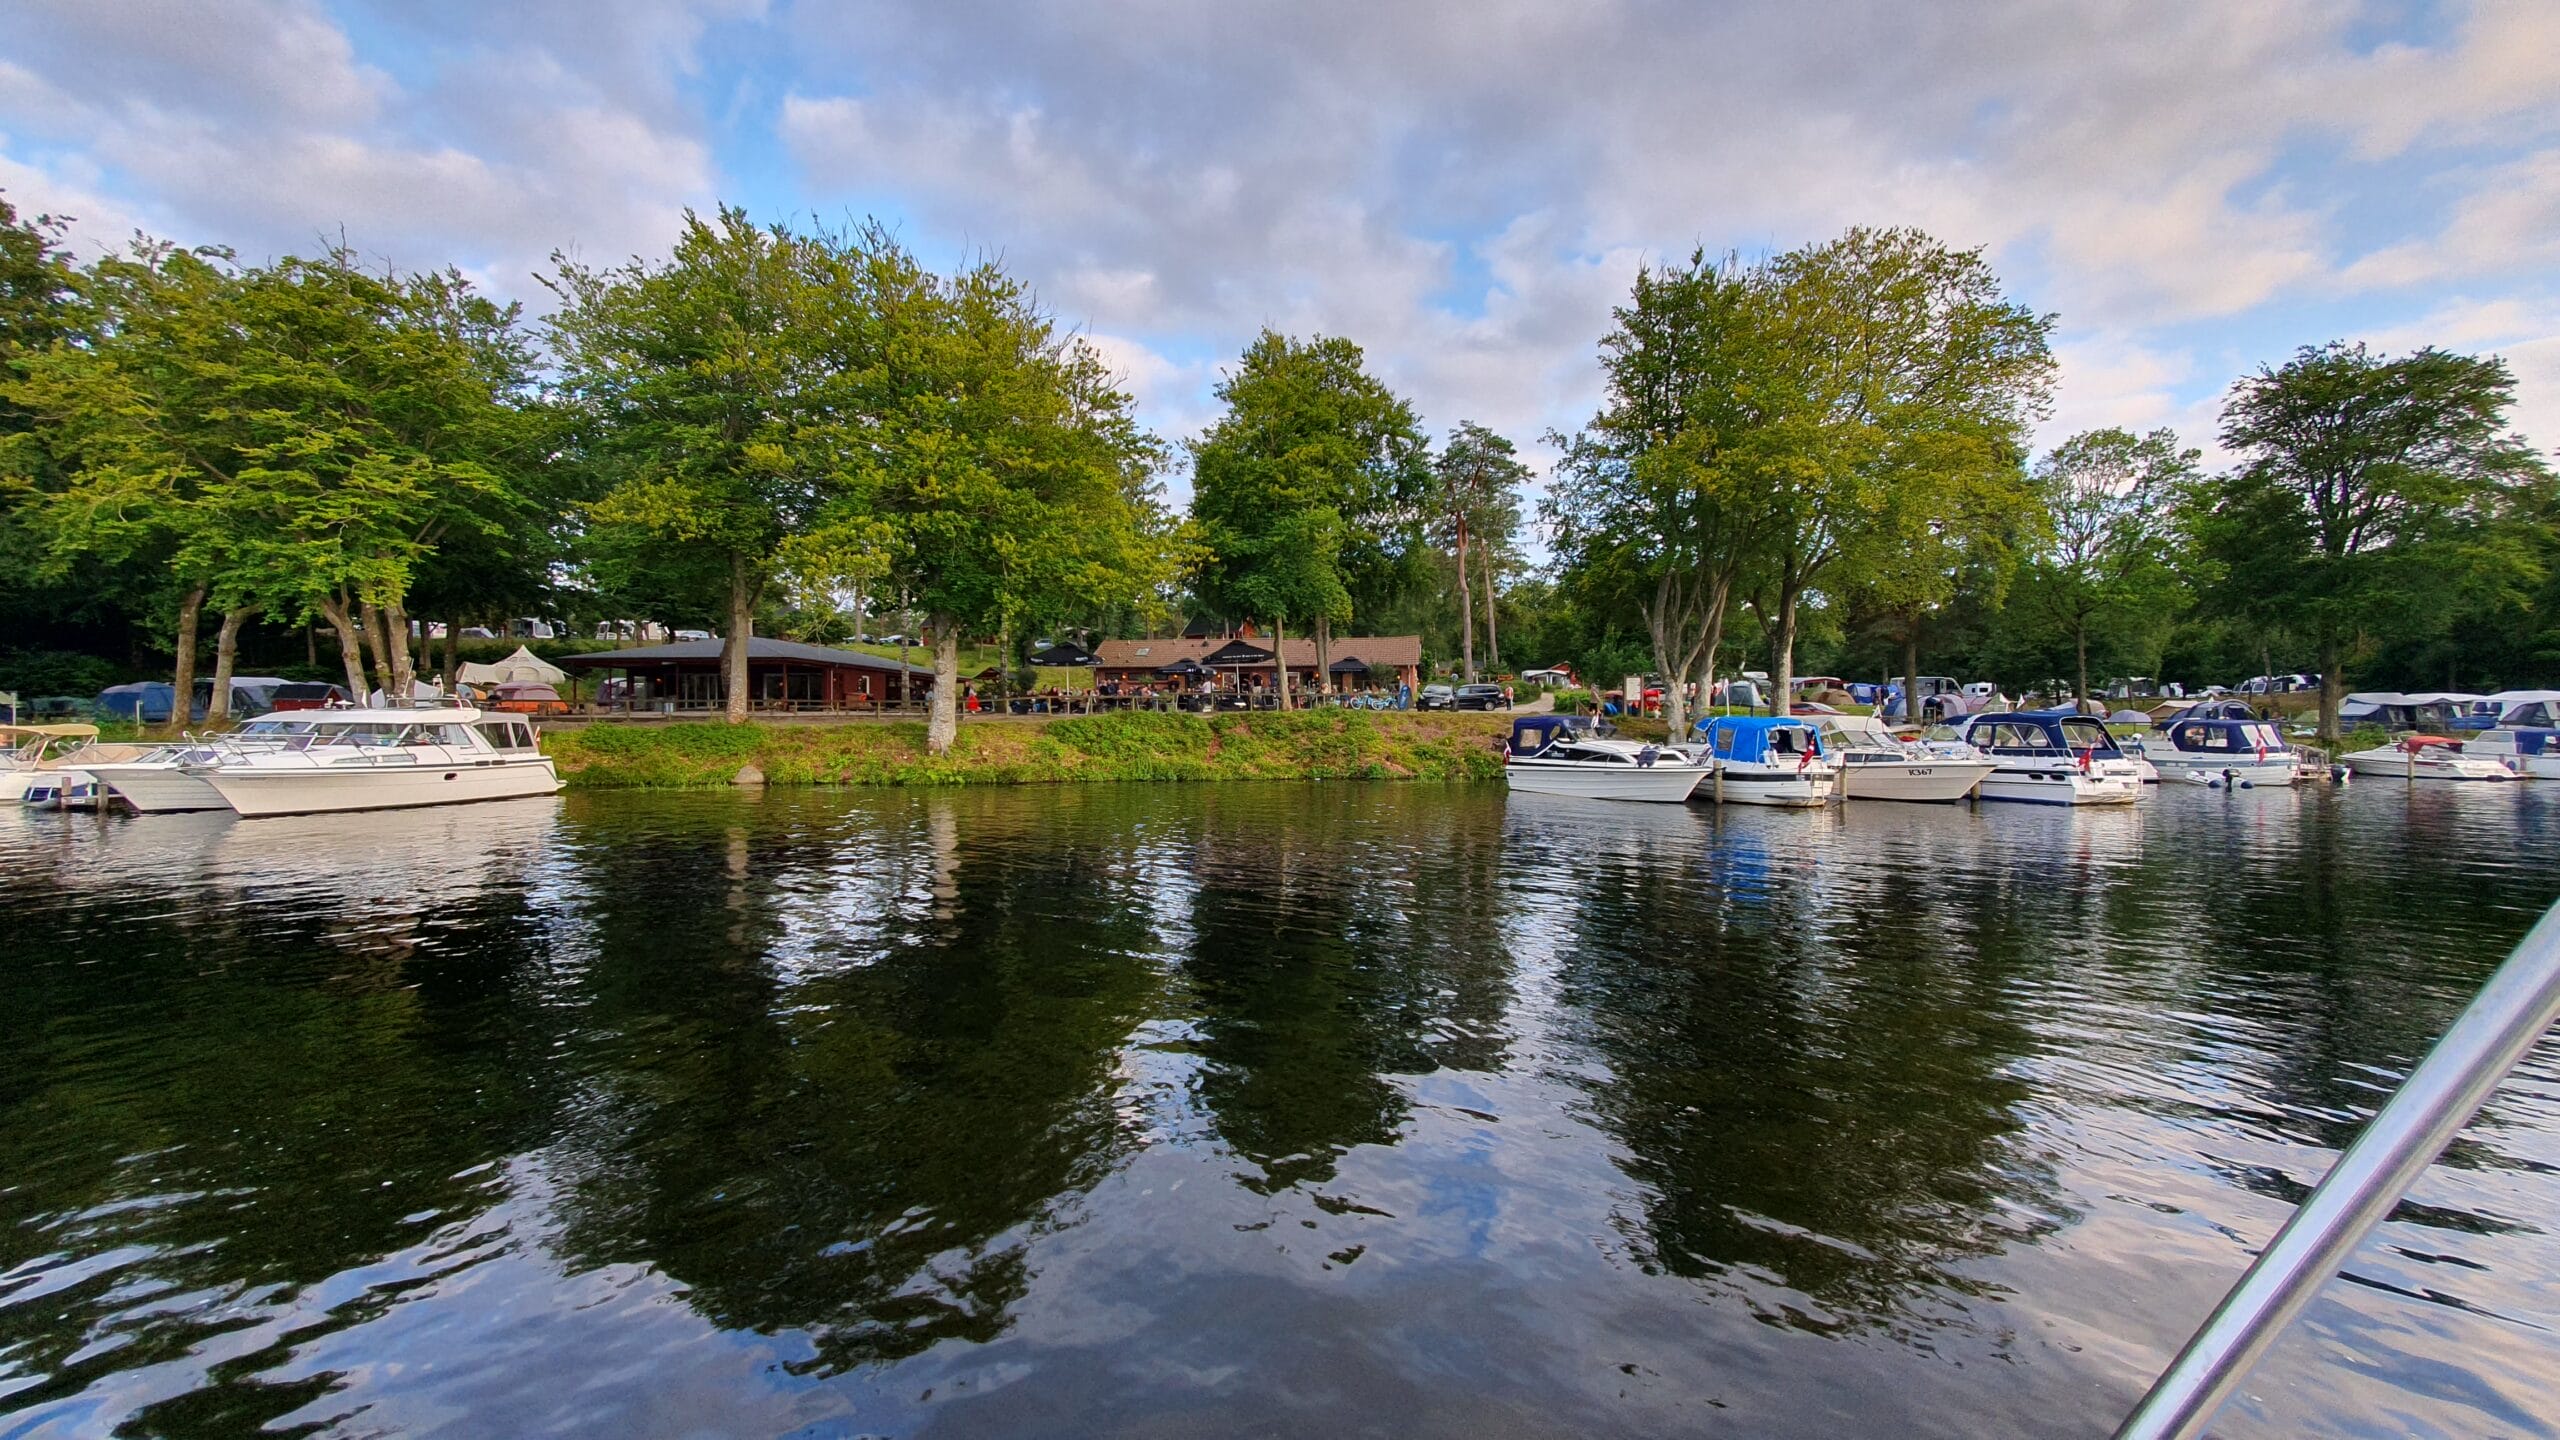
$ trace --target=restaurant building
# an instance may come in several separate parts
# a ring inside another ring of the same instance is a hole
[[[813,712],[874,709],[904,703],[910,690],[918,701],[930,694],[932,670],[879,656],[764,637],[751,637],[746,644],[751,707],[758,711]],[[557,663],[575,674],[600,677],[616,672],[629,683],[600,698],[600,708],[674,712],[716,710],[725,707],[726,687],[720,639],[671,643],[568,657]]]
[[[1096,683],[1123,688],[1180,683],[1186,689],[1196,688],[1204,677],[1213,676],[1221,689],[1273,688],[1279,663],[1285,661],[1293,688],[1319,689],[1317,648],[1313,638],[1288,637],[1277,656],[1268,636],[1187,635],[1169,638],[1101,641],[1095,648]],[[1329,642],[1325,659],[1333,690],[1356,690],[1421,684],[1422,646],[1419,635],[1374,637],[1337,637]]]

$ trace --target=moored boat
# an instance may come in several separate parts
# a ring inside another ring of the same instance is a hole
[[[1508,787],[1517,792],[1643,802],[1680,803],[1688,799],[1707,772],[1676,749],[1618,738],[1606,722],[1583,716],[1539,715],[1515,719],[1506,750],[1505,771]]]
[[[2349,753],[2338,759],[2356,778],[2443,782],[2503,782],[2517,780],[2518,774],[2494,758],[2464,753],[2463,743],[2450,737],[2420,734],[2407,736],[2391,746]]]
[[[2232,716],[2198,706],[2197,712],[2174,717],[2155,735],[2136,740],[2127,749],[2139,759],[2149,761],[2163,781],[2231,788],[2288,787],[2296,783],[2304,761],[2273,722]]]
[[[1710,776],[1695,794],[1726,803],[1803,808],[1827,804],[1833,791],[1833,764],[1825,757],[1819,732],[1806,720],[1769,716],[1731,715],[1702,718],[1693,729],[1698,741],[1684,748],[1687,755],[1708,770]]]
[[[204,781],[244,817],[418,807],[555,794],[560,787],[552,761],[538,750],[534,728],[524,719],[457,707],[353,709],[309,713],[309,732],[267,749],[215,742],[211,760],[183,765],[184,773]]]
[[[2055,805],[2134,804],[2141,796],[2140,772],[2100,721],[2069,711],[2009,711],[1968,717],[1960,726],[1957,737],[1992,758],[1996,769],[1980,783],[1982,799]]]
[[[2488,697],[2500,707],[2495,726],[2465,740],[2460,748],[2465,755],[2497,761],[2526,779],[2560,779],[2560,691],[2510,691]]]
[[[66,723],[31,726],[0,726],[0,741],[11,748],[0,752],[0,802],[26,801],[31,786],[44,789],[50,801],[55,789],[46,778],[53,773],[76,766],[99,733],[95,724]]]
[[[1900,741],[1882,722],[1870,716],[1832,715],[1813,718],[1827,756],[1835,765],[1835,789],[1842,799],[1878,799],[1923,802],[1950,802],[1967,797],[1997,766],[1975,749],[1954,741]]]

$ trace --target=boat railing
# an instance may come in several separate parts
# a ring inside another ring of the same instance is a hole
[[[2117,1440],[2188,1440],[2200,1436],[2254,1363],[2397,1203],[2530,1048],[2560,1016],[2560,904],[2554,905],[2522,940],[2418,1066],[2405,1079],[2211,1314],[2116,1432]]]

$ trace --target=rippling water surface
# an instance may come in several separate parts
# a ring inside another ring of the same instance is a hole
[[[751,1435],[2102,1435],[2560,886],[2560,786],[2164,793],[2123,814],[1852,805],[1844,815],[1617,806],[1463,789],[1334,785],[574,798],[308,821],[0,815],[0,1435]],[[2560,1415],[2560,1046],[2547,1041],[2254,1376],[2225,1435],[2555,1435]]]

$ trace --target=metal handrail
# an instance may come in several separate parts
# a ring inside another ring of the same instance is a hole
[[[2116,1432],[2117,1440],[2188,1440],[2199,1435],[2254,1363],[2426,1169],[2525,1053],[2560,1016],[2560,904],[2555,904],[2520,943],[2259,1256]]]

